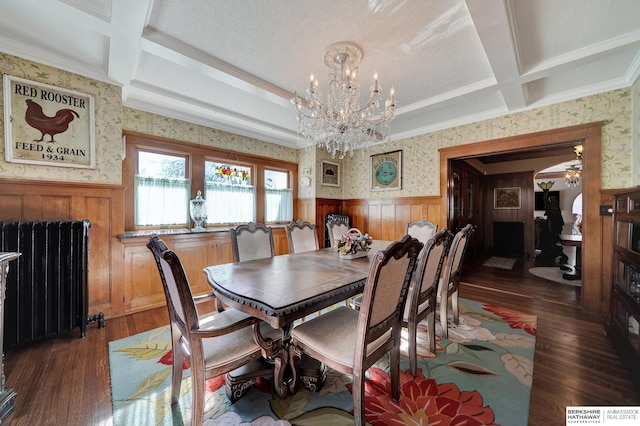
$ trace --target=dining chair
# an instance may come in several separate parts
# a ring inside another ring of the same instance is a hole
[[[281,345],[281,333],[255,318],[240,311],[233,309],[207,316],[201,316],[197,312],[187,277],[178,256],[166,246],[163,240],[154,234],[146,245],[153,254],[161,279],[169,315],[172,345],[172,379],[171,398],[172,404],[176,404],[180,396],[183,366],[183,358],[187,356],[191,368],[192,398],[191,425],[202,425],[204,408],[205,380],[224,374],[253,363],[252,374],[245,377],[245,381],[231,386],[227,382],[225,386],[226,395],[233,403],[248,390],[256,377],[272,374],[273,368],[262,361],[263,349],[255,342],[253,326],[260,327],[260,333],[265,339],[262,344],[276,348]]]
[[[316,230],[316,225],[306,222],[298,220],[290,223],[285,226],[285,230],[288,242],[289,253],[296,253],[300,252],[318,250],[319,246],[318,238]]]
[[[239,225],[231,230],[232,253],[234,262],[238,262],[273,257],[275,253],[272,229],[263,224],[248,222],[250,223]]]
[[[443,267],[453,235],[445,228],[444,228],[433,237],[427,240],[419,256],[417,266],[409,289],[403,317],[403,325],[408,331],[408,349],[411,371],[415,377],[417,373],[417,332],[418,324],[426,318],[429,342],[429,350],[434,354],[436,353],[435,336],[435,315],[437,307],[437,290]]]
[[[417,239],[424,244],[437,233],[438,225],[428,221],[420,220],[409,222],[407,225],[406,233]]]
[[[350,228],[348,223],[341,219],[334,219],[327,224],[327,229],[328,229],[331,247],[334,247],[335,243],[335,239],[336,239],[343,235],[347,233]]]
[[[439,284],[438,291],[439,316],[442,329],[442,338],[448,338],[448,321],[449,299],[451,299],[451,307],[454,324],[459,324],[459,308],[458,304],[459,294],[459,286],[464,257],[467,248],[470,240],[470,236],[474,231],[472,224],[467,224],[464,228],[458,231],[453,238],[450,247],[442,277]]]
[[[340,373],[351,375],[353,379],[354,417],[356,426],[365,424],[364,413],[364,387],[366,371],[385,354],[390,353],[390,370],[392,397],[397,402],[400,396],[399,372],[402,317],[409,285],[417,263],[417,258],[423,244],[409,236],[404,236],[402,240],[391,243],[387,248],[377,252],[373,257],[364,289],[361,309],[357,311],[344,306],[340,306],[328,312],[294,327],[291,333],[290,360],[292,367],[292,392],[298,384],[300,362],[304,354],[308,355]]]

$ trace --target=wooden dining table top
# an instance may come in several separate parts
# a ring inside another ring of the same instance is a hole
[[[355,259],[342,259],[335,248],[329,248],[312,251],[276,256],[271,258],[210,266],[203,269],[208,281],[217,297],[230,306],[262,319],[275,328],[281,328],[297,319],[354,296],[362,292],[367,278],[371,261],[376,252],[387,247],[390,241],[374,241],[366,256]]]

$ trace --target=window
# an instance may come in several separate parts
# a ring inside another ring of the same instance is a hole
[[[296,216],[297,196],[294,190],[299,164],[274,158],[267,158],[219,148],[131,132],[123,131],[126,141],[126,151],[123,166],[124,203],[125,213],[125,231],[165,228],[191,228],[189,202],[200,190],[206,201],[208,217],[204,225],[209,228],[216,227],[225,228],[246,222],[273,223],[284,223]],[[270,205],[270,213],[265,212]]]
[[[135,177],[135,226],[144,226],[183,225],[189,223],[189,212],[188,212],[191,182],[186,178],[187,172],[187,157],[140,150],[138,154],[137,173]]]
[[[255,221],[255,188],[251,183],[251,167],[210,161],[205,161],[205,198],[207,202],[207,223],[214,224],[229,224]]]
[[[270,170],[265,170],[265,222],[290,222],[293,218],[293,193],[292,189],[288,187],[289,177],[289,173],[280,171]]]

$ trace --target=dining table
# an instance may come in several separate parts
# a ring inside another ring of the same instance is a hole
[[[274,386],[277,393],[282,398],[295,391],[296,384],[291,382],[291,373],[287,371],[289,363],[289,345],[292,327],[295,321],[353,297],[363,292],[368,275],[371,261],[378,251],[387,247],[391,242],[374,240],[365,256],[352,259],[341,257],[336,248],[329,248],[276,256],[263,259],[209,266],[204,268],[204,272],[215,295],[228,307],[239,310],[262,320],[275,329],[281,329],[283,334],[282,346],[275,348],[260,335],[260,326],[254,326],[253,333],[255,340],[262,348],[264,357],[273,361],[274,367]]]

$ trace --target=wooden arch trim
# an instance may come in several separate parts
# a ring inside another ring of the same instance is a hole
[[[603,121],[575,126],[461,145],[439,149],[440,155],[440,195],[441,193],[440,223],[447,224],[449,191],[448,180],[450,160],[476,157],[491,154],[521,151],[575,142],[583,144],[583,210],[582,281],[582,305],[585,311],[596,314],[603,314],[600,310],[600,299],[607,289],[603,287],[602,272],[603,262],[601,250],[602,244],[602,233],[599,206],[601,183],[601,140]]]

